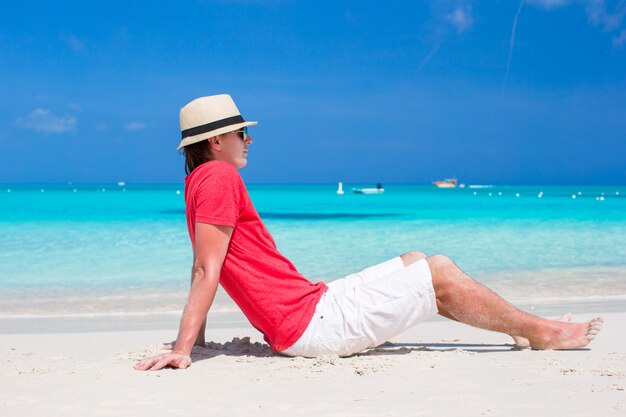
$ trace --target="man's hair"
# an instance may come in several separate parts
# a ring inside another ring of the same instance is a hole
[[[207,139],[202,141],[187,145],[183,149],[183,153],[185,157],[185,171],[188,176],[195,168],[206,162],[210,161],[214,159],[210,149],[210,144],[207,143]]]

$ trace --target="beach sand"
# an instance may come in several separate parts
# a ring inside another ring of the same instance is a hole
[[[347,358],[327,357],[312,359],[282,357],[272,353],[252,327],[212,328],[207,331],[208,347],[195,349],[193,365],[185,371],[168,369],[155,372],[142,372],[131,369],[136,361],[159,351],[161,344],[175,339],[176,329],[140,331],[8,334],[0,334],[1,360],[4,365],[0,370],[0,408],[3,416],[211,416],[265,415],[368,416],[504,416],[626,416],[626,313],[606,313],[604,330],[588,349],[569,351],[548,351],[514,350],[507,336],[472,328],[451,321],[435,320],[424,323],[393,339],[391,344]],[[574,317],[580,321],[595,315],[586,313]]]

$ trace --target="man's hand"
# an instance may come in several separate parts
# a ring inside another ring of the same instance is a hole
[[[175,368],[184,369],[190,366],[192,362],[190,356],[188,355],[172,352],[168,352],[144,359],[134,365],[134,369],[144,371],[146,370],[155,371],[159,370],[167,366],[170,366]]]

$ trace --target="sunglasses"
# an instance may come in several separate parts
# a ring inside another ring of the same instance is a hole
[[[246,142],[248,139],[249,138],[248,129],[247,127],[242,128],[244,129],[237,130],[233,132],[236,133],[242,141]]]

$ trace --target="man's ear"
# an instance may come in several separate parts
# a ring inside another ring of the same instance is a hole
[[[208,139],[209,145],[211,148],[212,149],[221,150],[220,143],[218,136],[215,136]]]

